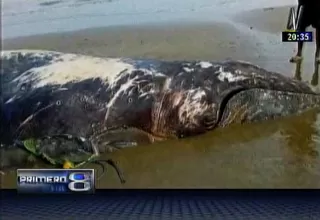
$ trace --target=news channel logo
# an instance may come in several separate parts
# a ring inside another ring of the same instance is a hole
[[[90,194],[94,193],[95,189],[94,169],[17,169],[17,191],[20,193],[75,193]]]

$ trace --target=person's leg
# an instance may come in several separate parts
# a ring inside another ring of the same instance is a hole
[[[302,56],[303,46],[303,42],[298,42],[298,47],[297,54],[293,57],[290,60],[291,63],[296,63],[296,67],[295,76],[296,79],[301,80],[301,67],[303,58]],[[300,11],[300,15],[298,21],[297,32],[301,32],[305,31],[308,26],[309,26],[307,17],[307,13],[305,13],[304,6],[299,5],[298,8],[299,13]]]
[[[319,73],[320,57],[320,27],[317,27],[316,30],[316,39],[315,37],[316,43],[315,59],[314,62],[314,72],[311,83],[313,85],[318,85],[319,79]]]

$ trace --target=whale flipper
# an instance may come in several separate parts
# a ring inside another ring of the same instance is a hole
[[[224,127],[236,123],[244,123],[271,120],[292,115],[296,115],[315,108],[320,108],[320,95],[316,94],[309,94],[280,91],[261,89],[247,89],[237,93],[227,100],[225,107],[221,110],[223,113],[219,123],[219,127]]]

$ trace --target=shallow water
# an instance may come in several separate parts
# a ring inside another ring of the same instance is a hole
[[[239,125],[213,131],[204,135],[186,139],[165,141],[154,144],[125,149],[114,153],[101,156],[105,159],[113,158],[124,172],[127,183],[122,186],[113,168],[109,168],[106,173],[97,183],[97,188],[221,188],[320,188],[320,111],[314,110],[300,115],[276,121],[271,121],[253,124]],[[3,180],[3,187],[15,187],[15,172],[7,174]],[[37,167],[44,166],[38,163]],[[97,168],[93,165],[88,167]]]
[[[283,120],[237,126],[217,130],[204,135],[189,139],[164,142],[151,146],[146,146],[134,149],[129,149],[114,156],[124,171],[128,182],[124,187],[172,187],[179,188],[183,187],[190,188],[304,188],[320,188],[320,116],[319,111],[311,111],[298,117],[292,117]],[[98,187],[120,187],[115,178],[108,173],[102,180],[98,182]]]

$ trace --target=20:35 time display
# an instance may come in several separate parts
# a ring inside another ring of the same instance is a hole
[[[313,40],[313,32],[282,32],[282,42],[312,42]]]

